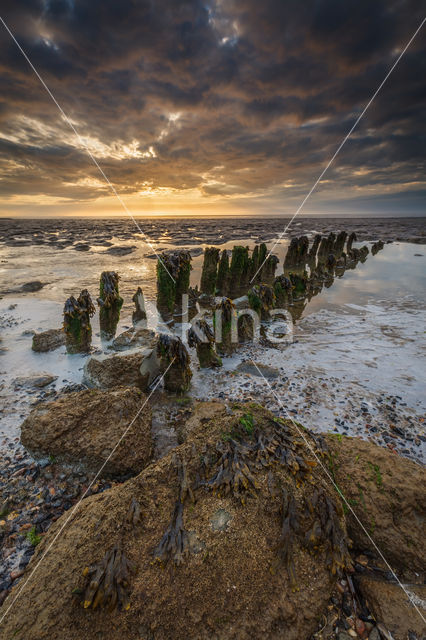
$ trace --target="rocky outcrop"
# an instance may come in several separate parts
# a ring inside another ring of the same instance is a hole
[[[121,486],[84,500],[55,545],[55,553],[46,554],[29,589],[25,589],[26,607],[9,611],[4,630],[7,638],[18,628],[22,637],[48,637],[52,640],[102,637],[106,640],[126,640],[147,637],[157,640],[260,639],[306,640],[315,631],[336,579],[338,569],[349,564],[344,523],[337,493],[328,487],[291,425],[255,407],[235,408],[232,416],[217,412],[203,417],[194,426],[186,442]],[[60,518],[37,548],[32,564],[36,563],[63,523]]]
[[[422,640],[424,636],[425,626],[421,616],[426,616],[426,586],[421,584],[414,585],[410,584],[404,586],[408,593],[406,593],[400,585],[374,577],[359,575],[357,579],[357,586],[365,599],[378,624],[378,628],[386,629],[390,636],[384,632],[380,635],[385,638],[390,637],[394,640],[410,640],[415,639]],[[413,607],[413,601],[417,608]]]
[[[47,352],[52,351],[64,345],[65,345],[66,339],[65,332],[63,328],[58,329],[51,329],[43,332],[37,333],[33,336],[32,341],[32,350],[36,352]]]
[[[371,542],[371,537],[395,570],[404,570],[408,567],[417,571],[423,571],[426,564],[426,552],[424,544],[424,524],[426,520],[426,502],[421,488],[425,485],[426,473],[423,467],[386,449],[365,441],[354,438],[345,437],[340,441],[331,435],[326,437],[331,451],[330,468],[338,485],[348,500],[354,512],[349,511],[347,515],[348,529],[355,548],[377,554],[377,550]],[[365,530],[360,526],[359,521],[364,524]]]
[[[54,456],[55,461],[80,465],[85,469],[96,472],[106,463],[102,470],[102,475],[114,475],[135,474],[141,471],[151,458],[152,450],[151,427],[151,409],[147,403],[142,410],[146,397],[138,389],[118,388],[110,391],[88,390],[70,393],[63,396],[52,402],[40,404],[30,414],[21,426],[21,442],[34,455],[38,457]],[[130,425],[124,440],[114,449],[120,438]]]
[[[26,608],[12,608],[4,623],[5,638],[19,629],[18,639],[27,637],[78,640],[100,636],[106,640],[130,640],[145,636],[155,640],[260,639],[308,640],[322,623],[335,587],[351,599],[351,592],[335,581],[343,570],[346,584],[355,579],[378,623],[376,628],[360,619],[348,620],[364,638],[392,637],[396,640],[411,640],[411,631],[419,635],[417,614],[398,585],[383,584],[365,570],[350,577],[352,570],[346,529],[356,548],[372,549],[369,538],[360,539],[360,525],[352,522],[349,508],[343,513],[342,493],[367,527],[375,516],[374,530],[370,534],[392,562],[413,568],[424,562],[420,535],[423,513],[424,470],[414,463],[377,446],[357,439],[315,436],[291,422],[277,418],[254,403],[229,407],[213,402],[196,405],[181,432],[186,442],[127,482],[83,501],[78,511],[55,542],[55,553],[46,554],[26,595]],[[28,576],[64,523],[65,514],[41,541],[27,570]],[[424,588],[407,584],[408,592],[424,600]],[[350,623],[338,638],[355,637]],[[388,509],[393,499],[397,499],[397,510]],[[414,530],[405,537],[410,521]],[[19,585],[8,596],[11,602]]]
[[[146,391],[149,386],[161,372],[160,363],[156,355],[156,346],[128,350],[112,355],[106,354],[94,355],[85,363],[83,378],[84,383],[88,386],[103,389],[110,389],[117,386],[134,386]]]

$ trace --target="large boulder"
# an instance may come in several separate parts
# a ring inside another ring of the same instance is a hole
[[[260,408],[245,405],[229,414],[215,409],[211,414],[204,412],[197,425],[193,424],[187,441],[124,484],[84,500],[70,522],[55,539],[65,521],[65,515],[52,525],[27,569],[28,575],[54,539],[53,548],[37,567],[37,579],[24,589],[25,606],[10,609],[4,625],[5,637],[11,637],[18,628],[17,640],[29,637],[53,640],[92,638],[123,640],[148,638],[152,640],[265,639],[306,640],[315,631],[335,583],[337,566],[348,565],[345,530],[337,492],[328,486],[290,422],[279,421]],[[8,597],[13,602],[14,589]]]
[[[426,551],[424,543],[424,529],[426,518],[426,499],[424,491],[426,472],[424,467],[403,457],[399,456],[387,449],[357,438],[329,436],[326,437],[330,448],[330,467],[337,484],[347,499],[352,511],[348,507],[347,522],[348,530],[355,548],[362,551],[366,549],[377,556],[377,546],[392,567],[397,571],[424,571],[426,564]]]
[[[65,345],[66,337],[64,329],[60,328],[61,329],[51,329],[43,332],[37,333],[33,336],[32,343],[32,350],[36,352],[46,352],[54,350],[64,345]]]
[[[107,354],[94,355],[87,360],[84,369],[83,380],[86,385],[90,387],[96,387],[102,389],[109,389],[120,385],[125,386],[135,386],[145,391],[154,380],[161,372],[160,362],[157,356],[155,347],[143,347],[128,350],[111,355]]]
[[[54,456],[58,462],[81,465],[85,469],[97,472],[107,460],[101,475],[114,475],[135,474],[141,471],[151,458],[152,452],[151,419],[151,407],[146,403],[146,396],[135,388],[117,388],[108,392],[97,390],[87,390],[69,393],[51,402],[38,405],[30,414],[21,426],[21,442],[36,457]],[[113,449],[129,425],[129,430],[118,447]]]

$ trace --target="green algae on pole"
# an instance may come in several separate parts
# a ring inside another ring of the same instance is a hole
[[[119,294],[119,276],[117,272],[111,271],[105,271],[101,273],[100,284],[100,295],[97,301],[100,308],[100,324],[101,336],[107,339],[111,338],[115,335],[120,315],[120,311],[123,304],[123,300]]]
[[[182,295],[187,294],[189,289],[191,265],[191,256],[188,250],[179,250],[171,253],[162,253],[157,262],[157,307],[160,312],[168,314],[173,314],[175,307],[182,308]]]
[[[333,254],[334,243],[335,245],[336,237],[332,231],[327,237],[323,237],[320,244],[318,251],[318,260],[325,261],[332,252]]]
[[[372,244],[371,251],[371,252],[373,256],[377,254],[378,252],[384,248],[384,244],[383,241],[380,240]]]
[[[291,240],[285,259],[284,264],[286,266],[295,266],[304,265],[308,257],[309,241],[307,236],[302,236],[300,237],[296,237]]]
[[[161,369],[165,371],[164,378],[164,386],[167,390],[180,393],[186,391],[189,387],[192,376],[192,372],[190,368],[190,358],[187,349],[179,337],[169,334],[160,334],[157,345],[157,355],[160,359],[161,363]]]
[[[314,238],[312,245],[308,253],[308,259],[309,261],[313,261],[316,259],[317,253],[321,240],[321,235],[317,234]]]
[[[261,272],[262,276],[262,282],[268,284],[272,284],[274,279],[275,275],[276,268],[279,262],[278,256],[273,255],[269,255],[266,260],[263,267]]]
[[[221,254],[220,260],[218,268],[216,287],[219,295],[223,296],[227,295],[228,290],[229,276],[229,259],[228,254],[226,249],[224,249]]]
[[[247,247],[237,245],[233,247],[230,267],[229,272],[229,294],[231,297],[235,297],[244,293],[247,286],[248,286],[250,273],[249,251]]]
[[[345,245],[348,235],[346,231],[343,231],[339,232],[334,243],[333,249],[333,253],[336,257],[337,258],[341,256],[344,250]]]
[[[190,347],[195,347],[196,349],[199,362],[201,368],[208,368],[217,367],[222,365],[222,361],[216,352],[214,341],[215,343],[214,333],[204,318],[203,318],[196,321],[188,331],[188,343]]]
[[[270,317],[270,311],[276,306],[276,297],[273,289],[271,286],[264,284],[256,285],[249,290],[248,295],[248,299],[251,310],[252,308],[256,313],[260,314],[262,319],[265,320]]]
[[[209,295],[214,295],[216,290],[217,273],[220,249],[213,247],[209,247],[204,250],[204,258],[201,279],[200,289],[202,293]]]
[[[273,288],[276,299],[276,303],[278,307],[280,307],[288,304],[292,304],[293,300],[292,292],[293,290],[293,286],[289,278],[283,274],[276,277],[274,281]]]
[[[72,296],[65,301],[64,310],[64,320],[63,324],[66,338],[66,348],[68,353],[85,353],[89,352],[91,345],[92,330],[91,326],[90,319],[96,312],[89,293],[86,289],[81,291],[80,295],[77,300]]]
[[[355,242],[357,241],[357,237],[355,232],[352,232],[349,236],[347,240],[346,247],[346,253],[349,254],[352,249],[353,242]]]
[[[238,347],[238,317],[237,310],[231,299],[224,297],[218,303],[215,308],[213,318],[213,324],[215,332],[216,347],[220,354],[231,354]]]

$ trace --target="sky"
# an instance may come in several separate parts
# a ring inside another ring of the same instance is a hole
[[[0,22],[0,216],[123,215],[123,209],[84,149],[85,144],[133,215],[293,215],[424,17],[421,2],[405,0],[17,0],[2,0],[0,14],[81,136],[79,141]],[[425,151],[426,147],[426,30],[424,26],[302,210],[306,215],[426,215]]]

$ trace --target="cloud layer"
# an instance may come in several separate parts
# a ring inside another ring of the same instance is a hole
[[[397,0],[303,0],[186,0],[26,0],[4,3],[2,16],[120,194],[143,212],[147,202],[177,203],[175,210],[188,206],[263,213],[292,212],[312,185],[422,19],[420,3]],[[32,207],[80,212],[86,207],[112,207],[106,185],[4,28],[0,24],[0,178],[1,212],[28,212]],[[305,209],[326,212],[329,205],[356,207],[356,198],[370,198],[372,211],[387,207],[392,200],[406,202],[404,213],[417,212],[425,205],[424,167],[426,92],[425,29],[419,34]]]

